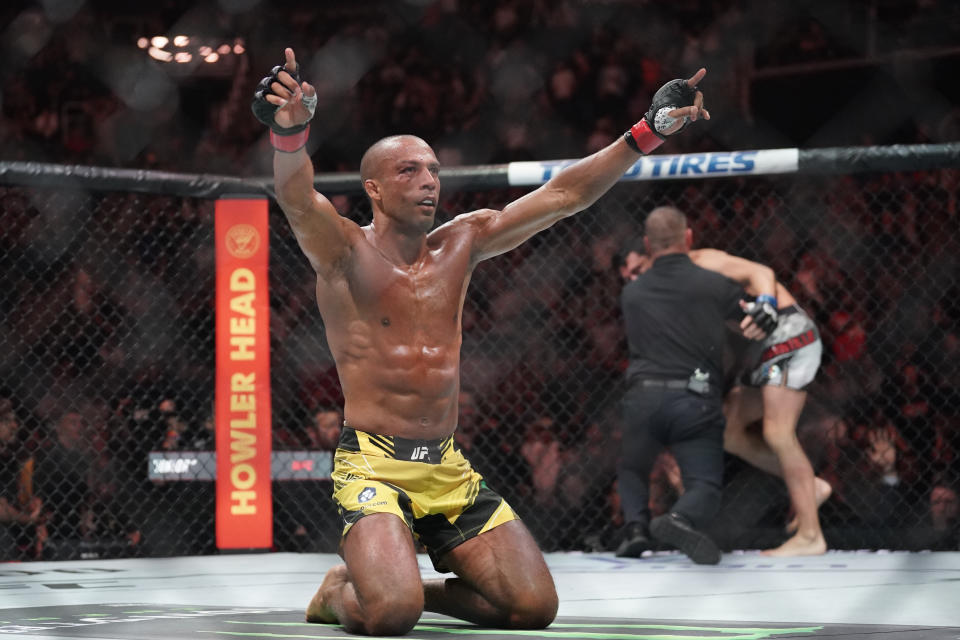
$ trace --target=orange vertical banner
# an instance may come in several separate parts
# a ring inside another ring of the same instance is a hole
[[[268,202],[262,198],[227,197],[217,201],[215,215],[216,258],[216,541],[219,549],[268,548],[272,545],[270,356],[268,272]]]

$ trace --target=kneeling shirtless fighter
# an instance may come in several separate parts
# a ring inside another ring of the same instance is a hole
[[[462,308],[468,282],[477,263],[511,250],[535,234],[593,204],[639,159],[692,120],[709,118],[696,84],[705,76],[703,68],[688,80],[674,80],[658,91],[648,114],[614,143],[562,171],[544,185],[498,210],[485,209],[463,214],[434,229],[440,189],[439,164],[431,146],[413,135],[390,136],[373,144],[360,159],[361,181],[374,213],[371,224],[362,227],[338,214],[326,197],[314,190],[314,171],[305,147],[317,96],[314,87],[301,80],[293,50],[287,48],[285,63],[261,81],[253,100],[254,115],[271,129],[276,195],[303,252],[316,272],[316,297],[345,398],[344,427],[334,459],[334,496],[344,520],[340,552],[346,564],[331,568],[306,610],[307,621],[341,624],[348,632],[378,635],[407,633],[425,609],[492,627],[540,629],[552,623],[559,605],[554,583],[538,545],[507,503],[486,485],[453,443],[457,415]],[[425,545],[439,571],[452,571],[457,577],[423,581],[411,532]]]

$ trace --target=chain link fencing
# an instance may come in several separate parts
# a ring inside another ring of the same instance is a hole
[[[478,266],[465,301],[458,443],[491,486],[512,503],[546,551],[615,549],[620,523],[615,479],[626,349],[618,303],[622,281],[613,264],[622,242],[641,230],[640,220],[655,206],[671,202],[689,214],[697,247],[713,247],[768,264],[817,323],[826,345],[797,433],[818,474],[834,486],[819,514],[831,548],[958,549],[960,421],[958,169],[918,171],[621,183],[587,211],[560,222],[515,250]],[[2,560],[215,554],[212,456],[198,454],[215,450],[213,423],[215,276],[212,198],[13,184],[0,190],[0,404],[3,465]],[[270,285],[273,450],[329,450],[341,418],[342,396],[314,296],[314,276],[279,210],[270,205]],[[724,549],[765,548],[782,542],[791,507],[782,481],[728,456],[722,509],[711,531]],[[274,550],[334,552],[340,525],[328,480],[273,480]],[[530,189],[498,188],[476,190],[454,187],[444,193],[438,221],[481,207],[498,208]],[[651,503],[656,516],[682,491],[667,455],[654,471]],[[370,209],[358,191],[331,197],[341,213],[365,225]],[[731,377],[738,350],[731,340]]]

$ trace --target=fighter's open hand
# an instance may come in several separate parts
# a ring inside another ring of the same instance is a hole
[[[707,109],[703,107],[703,93],[698,89],[698,84],[706,74],[706,70],[702,67],[691,77],[685,80],[681,79],[672,80],[661,87],[653,97],[651,106],[645,116],[648,122],[657,133],[663,136],[671,135],[680,131],[690,123],[702,118],[706,120],[710,120],[710,115]]]
[[[276,133],[282,135],[290,135],[304,130],[313,115],[318,101],[316,90],[311,84],[301,80],[294,52],[291,48],[285,48],[285,65],[273,67],[270,75],[263,78],[255,91],[252,109],[258,120],[271,128]]]

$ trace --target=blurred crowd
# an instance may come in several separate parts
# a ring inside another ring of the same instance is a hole
[[[263,129],[249,114],[250,95],[261,77],[282,60],[285,45],[297,49],[304,77],[318,87],[320,102],[310,145],[323,151],[315,157],[320,170],[356,169],[361,154],[374,139],[400,131],[418,134],[433,143],[444,165],[479,164],[513,160],[579,157],[606,144],[644,113],[655,90],[665,81],[708,67],[704,88],[714,124],[671,143],[674,151],[956,140],[956,88],[947,79],[960,38],[960,7],[949,0],[879,0],[869,3],[778,0],[758,5],[737,0],[499,0],[490,3],[455,0],[329,0],[318,6],[288,0],[279,2],[166,0],[153,10],[102,0],[49,0],[38,4],[8,3],[0,11],[4,53],[0,158],[243,175],[269,175],[269,155]],[[165,52],[191,54],[190,62],[159,62],[135,44],[141,38],[178,36],[227,48],[216,63],[204,63],[194,44],[166,46]],[[909,69],[894,63],[909,52]]]
[[[355,170],[365,146],[386,133],[413,132],[431,141],[444,165],[575,157],[604,146],[642,114],[660,83],[707,65],[712,124],[669,142],[671,152],[801,144],[824,133],[784,125],[752,107],[747,72],[960,42],[956,2],[876,2],[870,30],[856,7],[780,1],[750,12],[734,0],[659,2],[545,0],[325,3],[323,10],[280,1],[247,12],[248,2],[164,3],[153,13],[130,13],[112,3],[50,3],[1,9],[4,54],[0,158],[239,175],[269,175],[271,152],[248,106],[253,87],[290,44],[322,96],[310,138],[318,170]],[[960,549],[960,299],[959,170],[941,170],[800,179],[767,178],[618,186],[596,206],[476,270],[464,310],[463,381],[457,442],[493,485],[519,508],[546,549],[615,547],[618,506],[614,477],[620,425],[618,398],[626,353],[618,305],[620,277],[611,266],[622,239],[638,232],[637,221],[655,205],[671,201],[691,216],[697,246],[714,246],[770,265],[819,324],[827,351],[799,431],[815,467],[835,488],[821,515],[830,546]],[[148,452],[211,450],[214,445],[212,405],[214,330],[213,204],[202,199],[0,186],[0,559],[212,552],[211,494],[195,483],[150,483],[145,473]],[[271,332],[275,449],[332,449],[342,417],[337,379],[315,305],[312,276],[281,216],[271,211]],[[930,87],[877,117],[845,106],[825,132],[858,121],[830,145],[960,140],[960,117]],[[243,36],[247,50],[219,68],[176,77],[133,46],[135,36],[201,27],[225,37]],[[765,495],[757,473],[730,459],[725,507],[728,544],[766,546],[755,534],[785,520],[786,498]],[[325,487],[278,489],[277,546],[293,550],[328,548],[334,538]],[[440,217],[507,202],[522,190],[444,193]],[[656,516],[683,490],[674,462],[666,455],[657,466],[652,496]],[[340,212],[361,221],[369,215],[360,196],[334,197]],[[837,23],[864,26],[838,33]],[[901,111],[921,99],[928,108]]]

